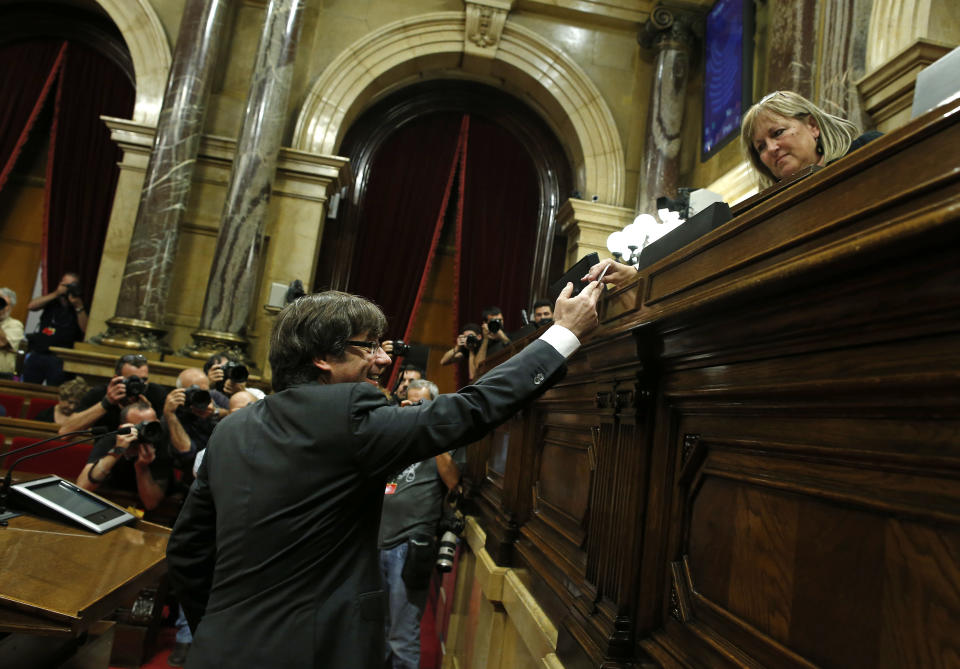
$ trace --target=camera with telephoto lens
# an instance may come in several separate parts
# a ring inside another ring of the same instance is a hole
[[[487,322],[488,330],[492,333],[496,333],[500,331],[503,327],[503,323],[502,319],[491,319]]]
[[[162,424],[158,421],[143,421],[133,426],[137,433],[137,440],[133,443],[145,443],[156,446],[162,441],[163,433]]]
[[[446,573],[452,571],[456,550],[457,540],[465,526],[465,521],[460,511],[454,511],[449,517],[445,516],[438,527],[441,537],[439,544],[436,566],[441,573]]]
[[[247,367],[241,363],[233,361],[227,361],[222,366],[224,381],[229,380],[239,383],[247,381],[249,374]]]
[[[411,345],[407,343],[402,340],[394,340],[392,343],[392,349],[391,353],[394,357],[398,357],[405,356],[409,354],[411,349]]]
[[[80,283],[75,281],[66,285],[66,292],[67,296],[74,297],[81,297],[82,295]]]
[[[0,310],[1,310],[7,307],[8,303],[6,299],[4,297],[0,296]]]
[[[196,385],[192,385],[185,389],[184,405],[176,408],[176,414],[180,419],[190,418],[194,415],[191,410],[202,411],[206,410],[209,406],[211,400],[211,396],[208,390],[203,389]]]
[[[122,382],[125,388],[126,396],[129,398],[133,398],[145,392],[146,388],[146,384],[141,377],[132,374],[131,376],[124,378]]]

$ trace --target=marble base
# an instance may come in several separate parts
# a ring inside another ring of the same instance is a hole
[[[250,342],[245,338],[232,333],[209,330],[200,330],[191,334],[193,343],[183,348],[177,355],[199,360],[206,360],[213,354],[224,351],[237,359],[242,361],[249,367],[253,367],[254,363],[248,358],[247,351]]]
[[[142,351],[153,351],[160,352],[171,350],[163,341],[168,329],[148,321],[123,317],[115,317],[106,321],[108,328],[106,333],[94,336],[89,341],[105,346]]]

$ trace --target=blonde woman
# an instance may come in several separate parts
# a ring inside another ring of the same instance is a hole
[[[763,190],[811,165],[826,165],[880,136],[879,132],[871,131],[861,135],[856,125],[847,120],[828,113],[799,94],[789,91],[777,91],[766,96],[747,111],[741,125],[741,147],[757,173],[759,189]]]

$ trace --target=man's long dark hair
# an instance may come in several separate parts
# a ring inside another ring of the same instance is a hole
[[[322,380],[325,374],[313,364],[318,357],[342,357],[346,347],[346,341],[365,332],[372,338],[380,339],[386,327],[386,318],[378,306],[365,298],[338,291],[327,291],[301,297],[285,307],[278,316],[272,333],[269,360],[272,370],[272,384],[275,391],[281,391],[292,386]]]

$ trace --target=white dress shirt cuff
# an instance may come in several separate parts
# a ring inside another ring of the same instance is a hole
[[[570,330],[563,326],[554,324],[539,338],[550,345],[566,358],[568,358],[580,348],[580,341]]]

